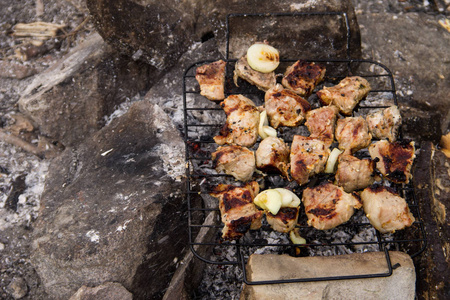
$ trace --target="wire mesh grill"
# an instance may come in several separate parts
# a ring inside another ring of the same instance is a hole
[[[426,246],[426,235],[412,184],[401,185],[384,182],[395,189],[407,202],[416,220],[411,227],[393,234],[381,234],[372,227],[362,210],[357,211],[350,220],[334,229],[321,231],[308,226],[306,214],[301,206],[297,227],[300,233],[308,242],[303,245],[293,245],[284,233],[275,233],[264,220],[261,230],[250,231],[242,238],[236,241],[221,241],[221,232],[223,225],[220,221],[220,214],[217,200],[209,195],[213,187],[220,183],[235,184],[236,180],[232,176],[216,172],[212,166],[211,154],[219,147],[212,138],[218,134],[226,119],[225,113],[218,104],[201,96],[199,86],[195,78],[196,67],[212,61],[202,61],[194,64],[186,70],[183,81],[186,158],[186,195],[189,213],[189,238],[191,249],[196,256],[206,262],[216,264],[238,264],[242,266],[244,274],[244,281],[248,284],[261,284],[358,278],[378,277],[392,275],[392,267],[388,250],[401,250],[414,257],[420,254]],[[247,280],[245,265],[251,254],[267,252],[300,256],[328,256],[367,251],[378,251],[386,253],[386,272],[373,274],[280,280],[257,282]],[[325,86],[332,86],[347,76],[361,76],[368,80],[372,88],[369,94],[354,110],[353,116],[365,116],[376,109],[398,105],[393,75],[387,67],[373,60],[345,59],[305,59],[324,65],[327,71],[324,80],[308,99],[313,109],[321,106],[315,92]],[[233,81],[233,72],[236,59],[226,59],[227,64],[225,89],[226,95],[241,94],[253,100],[257,106],[264,104],[264,92],[239,78],[237,87]],[[300,197],[305,186],[300,186],[294,181],[288,181],[277,174],[255,174],[253,178],[266,188],[289,187]],[[295,128],[280,128],[277,134],[289,144],[295,134],[309,136],[307,128],[303,125]],[[309,187],[325,180],[334,180],[333,175],[320,174],[310,179]],[[278,70],[284,70],[299,58],[282,60]],[[360,158],[370,157],[367,150],[360,150],[354,155]],[[234,254],[217,259],[217,253],[225,252]],[[259,144],[259,140],[250,150],[256,150]],[[197,235],[204,235],[203,240],[197,241]],[[229,43],[227,43],[227,57],[229,57]],[[343,22],[348,26],[345,13]]]

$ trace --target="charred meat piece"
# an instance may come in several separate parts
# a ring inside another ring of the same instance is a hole
[[[376,161],[376,166],[383,176],[384,176],[389,180],[396,183],[409,183],[409,180],[412,178],[411,169],[415,156],[415,151],[414,142],[406,143],[408,142],[395,142],[391,143],[386,140],[381,140],[369,146],[369,152],[371,156]]]
[[[217,101],[223,100],[225,97],[224,93],[225,73],[226,62],[221,60],[200,66],[196,70],[196,78],[200,86],[200,94],[204,96],[210,100]]]
[[[299,212],[299,207],[294,208],[290,207],[282,207],[275,216],[269,212],[266,213],[266,217],[267,221],[275,231],[286,233],[290,231],[294,228],[297,223]]]
[[[308,182],[310,176],[317,174],[323,171],[330,152],[326,144],[323,140],[297,135],[295,135],[291,146],[290,160],[291,168],[291,175],[294,180],[296,180],[299,185],[302,185]]]
[[[350,154],[369,146],[371,142],[372,136],[369,132],[368,125],[366,121],[363,117],[348,117],[338,120],[335,133],[336,139],[339,143],[339,149],[344,150],[346,154]]]
[[[267,73],[263,73],[255,70],[251,68],[248,64],[246,56],[242,56],[236,63],[234,73],[234,81],[237,87],[237,78],[239,77],[256,86],[261,90],[266,91],[276,85],[276,78],[274,72]]]
[[[354,213],[354,209],[358,209],[361,207],[361,203],[358,197],[352,194],[347,193],[340,187],[328,182],[324,182],[318,186],[311,188],[306,188],[303,192],[302,201],[305,207],[305,211],[308,218],[308,225],[320,230],[325,230],[335,228],[335,227],[348,221]]]
[[[248,148],[236,145],[232,145],[228,146],[219,147],[213,154],[212,152],[213,166],[217,172],[225,172],[226,174],[234,176],[238,180],[243,181],[247,181],[251,179],[254,171],[255,171],[255,157],[254,152],[248,149]]]
[[[306,125],[310,133],[310,137],[314,138],[318,138],[322,139],[327,142],[328,146],[330,146],[334,139],[334,134],[338,112],[337,107],[333,106],[326,106],[320,108],[309,111],[306,115]]]
[[[397,106],[391,106],[391,107],[375,112],[371,114],[367,115],[366,120],[368,124],[370,132],[371,132],[374,138],[381,139],[387,139],[391,142],[394,142],[397,138],[397,136],[402,119],[401,118],[400,112]]]
[[[283,88],[281,84],[278,84],[266,92],[265,97],[265,107],[271,127],[277,128],[280,126],[287,126],[292,127],[300,125],[304,121],[306,113],[311,107],[308,101],[291,91]]]
[[[405,200],[401,197],[391,188],[379,185],[375,185],[365,189],[361,194],[361,199],[363,204],[363,208],[366,215],[370,222],[376,229],[382,233],[388,233],[403,229],[412,225],[415,220],[414,216],[411,213]]]
[[[259,186],[257,182],[253,181],[241,187],[231,185],[221,184],[215,187],[211,195],[219,199],[219,207],[221,214],[221,219],[224,224],[222,238],[225,240],[233,240],[238,239],[244,235],[249,230],[259,229],[261,226],[261,221],[263,212],[258,210],[253,202],[254,197],[259,193]]]
[[[247,147],[252,146],[256,141],[258,136],[259,112],[253,101],[242,95],[230,95],[223,101],[220,104],[224,110],[227,116],[226,122],[219,135],[214,137],[215,142],[220,145],[229,144],[235,144]]]
[[[321,90],[316,93],[319,98],[324,105],[328,105],[332,104],[338,107],[341,113],[345,115],[350,115],[355,107],[362,99],[366,97],[369,92],[371,88],[369,82],[365,79],[359,76],[347,77],[342,80],[338,85],[331,87],[325,87]]]
[[[286,71],[282,80],[282,85],[287,88],[304,97],[308,97],[313,91],[318,83],[320,83],[323,79],[326,71],[325,67],[323,67],[313,62],[307,62],[303,60],[299,60],[292,65],[288,67]]]
[[[262,140],[256,152],[256,167],[261,170],[267,172],[279,172],[287,178],[289,177],[288,173],[289,165],[289,148],[287,144],[281,139],[276,137],[269,137]]]
[[[372,160],[368,159],[363,159],[361,160],[351,155],[343,154],[339,156],[338,162],[338,166],[337,171],[335,176],[336,180],[336,184],[343,187],[344,191],[349,193],[355,190],[362,189],[367,187],[372,184],[375,180],[375,176],[374,172],[375,168],[375,164]]]

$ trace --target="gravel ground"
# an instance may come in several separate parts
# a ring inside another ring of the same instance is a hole
[[[39,211],[39,201],[44,185],[48,162],[0,140],[0,299],[46,299],[45,292],[40,284],[38,276],[28,260],[30,248],[30,234]],[[17,23],[28,23],[41,21],[67,25],[59,36],[45,42],[53,48],[23,63],[26,68],[39,72],[45,69],[65,54],[71,48],[81,41],[86,34],[94,29],[89,21],[83,0],[45,0],[26,0],[22,1],[2,0],[0,7],[0,62],[14,63],[17,59],[16,51],[26,42],[11,35]],[[365,1],[353,0],[356,10],[367,10],[373,12],[404,13],[418,11],[433,14],[448,15],[450,2],[446,0],[423,1],[415,0],[395,0]],[[16,79],[0,77],[0,126],[4,128],[13,125],[13,115],[18,112],[17,103],[20,93],[30,82],[32,78]],[[233,286],[230,290],[212,288],[213,283],[203,283],[197,299],[238,299],[240,283],[234,282],[225,286]],[[222,269],[215,266],[206,268],[205,277],[218,278],[225,276]],[[39,132],[33,131],[20,136],[26,141],[36,144],[39,136]],[[14,72],[18,70],[0,67],[1,73]],[[239,279],[239,274],[234,270],[230,270],[231,277]],[[400,85],[397,89],[406,92],[409,88]]]

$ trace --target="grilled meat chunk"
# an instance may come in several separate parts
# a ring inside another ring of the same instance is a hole
[[[291,163],[291,176],[300,185],[307,183],[310,177],[323,171],[330,152],[326,144],[323,140],[297,135],[295,135],[291,147],[290,159]]]
[[[406,143],[408,142],[395,142],[391,143],[386,140],[382,140],[370,145],[369,152],[372,158],[377,161],[376,164],[377,169],[389,180],[396,183],[409,183],[409,180],[412,178],[411,169],[415,156],[415,151],[414,142]]]
[[[391,106],[391,107],[369,114],[366,118],[370,131],[374,138],[381,139],[387,139],[391,142],[394,142],[397,138],[398,131],[401,124],[401,117],[400,112],[397,106]]]
[[[220,145],[229,144],[236,144],[241,146],[250,147],[256,142],[258,136],[259,112],[253,101],[242,95],[230,95],[223,101],[220,104],[224,110],[227,116],[226,122],[219,135],[214,137],[215,142]]]
[[[291,91],[283,88],[281,84],[278,84],[266,92],[265,97],[265,107],[271,127],[277,128],[280,126],[287,126],[292,127],[300,125],[304,121],[306,112],[310,110],[311,107],[308,101]]]
[[[221,214],[221,219],[224,224],[222,238],[225,240],[233,240],[238,239],[244,235],[249,230],[259,229],[261,226],[261,221],[263,212],[258,210],[253,202],[254,197],[259,193],[259,186],[256,181],[252,181],[241,187],[231,185],[221,184],[215,187],[211,195],[219,199],[219,207]]]
[[[334,134],[338,112],[337,107],[333,106],[327,106],[309,111],[306,115],[306,125],[310,133],[310,137],[314,138],[318,138],[322,139],[327,142],[327,145],[330,146],[333,142],[334,138]]]
[[[200,94],[204,96],[210,100],[217,101],[223,100],[225,97],[224,93],[225,73],[226,62],[221,60],[200,66],[196,70],[196,78],[200,86]]]
[[[372,160],[368,159],[363,159],[361,160],[351,155],[343,154],[339,156],[338,162],[338,166],[337,171],[335,176],[336,180],[336,184],[343,187],[344,191],[349,193],[355,190],[362,189],[367,187],[372,184],[375,180],[375,173],[374,175],[375,164]]]
[[[318,83],[319,83],[323,80],[326,70],[326,68],[317,64],[313,62],[307,62],[303,60],[299,60],[292,65],[288,67],[286,71],[282,80],[282,85],[288,89],[293,91],[299,95],[303,97],[308,97],[313,91]]]
[[[267,73],[263,73],[255,70],[251,68],[248,64],[246,56],[242,56],[236,63],[234,73],[234,81],[237,87],[237,78],[239,77],[258,87],[261,90],[266,91],[276,85],[276,78],[274,72]]]
[[[366,215],[370,222],[376,229],[382,233],[388,233],[403,229],[412,225],[415,220],[409,209],[408,205],[405,200],[396,193],[393,189],[379,185],[375,185],[365,189],[361,194],[361,199],[363,204],[363,208]]]
[[[294,229],[297,222],[298,217],[299,213],[299,207],[294,208],[290,207],[282,207],[275,216],[269,212],[266,213],[266,217],[267,221],[275,231],[286,233]]]
[[[339,120],[338,119],[335,133],[336,139],[339,143],[339,149],[344,150],[344,153],[349,154],[353,153],[370,145],[372,136],[369,132],[368,125],[363,117],[347,117]]]
[[[318,186],[311,188],[306,188],[303,192],[302,201],[305,207],[305,211],[308,218],[308,225],[320,230],[325,230],[335,228],[335,227],[348,221],[354,213],[354,209],[358,209],[361,207],[361,203],[358,197],[352,194],[347,193],[340,187],[328,182],[324,182]]]
[[[212,154],[213,166],[218,172],[225,172],[226,174],[234,176],[238,180],[243,181],[247,181],[251,179],[256,167],[255,162],[255,157],[254,152],[245,147],[240,146],[236,145],[226,146],[220,147]]]
[[[340,81],[338,85],[331,87],[325,87],[321,90],[316,93],[319,98],[324,105],[328,105],[332,104],[338,107],[341,113],[345,115],[350,115],[355,107],[362,99],[366,97],[369,92],[371,88],[369,82],[365,79],[361,77],[357,76],[347,77]]]
[[[282,139],[275,137],[269,137],[262,140],[258,148],[255,153],[256,155],[256,167],[261,170],[266,172],[270,172],[274,171],[279,172],[287,178],[289,177],[288,171],[289,167],[289,147]]]

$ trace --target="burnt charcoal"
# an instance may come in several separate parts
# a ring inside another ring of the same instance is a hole
[[[441,127],[441,116],[439,112],[433,111],[424,111],[416,108],[410,107],[401,107],[402,122],[401,131],[402,129],[403,138],[415,141],[416,145],[423,141],[430,141],[436,144],[439,143],[442,134]]]
[[[17,211],[18,202],[19,200],[19,196],[25,191],[26,187],[25,178],[26,178],[26,174],[22,174],[22,175],[17,176],[12,183],[12,187],[9,195],[5,202],[5,208],[7,208],[14,211]]]

